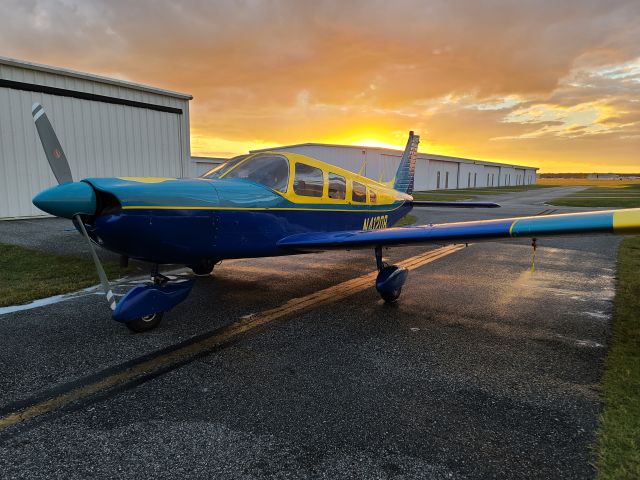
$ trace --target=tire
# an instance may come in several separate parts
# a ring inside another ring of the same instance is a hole
[[[380,294],[385,303],[393,303],[397,301],[400,296],[402,289],[403,288],[399,288],[397,289],[396,289],[391,292],[386,292],[384,293],[380,292]]]
[[[151,315],[133,320],[125,323],[128,329],[136,333],[146,332],[156,328],[161,322],[164,314],[163,312],[159,312]]]
[[[203,263],[196,265],[190,265],[188,266],[193,272],[196,276],[206,276],[210,275],[213,271],[215,264],[207,262],[208,263]]]

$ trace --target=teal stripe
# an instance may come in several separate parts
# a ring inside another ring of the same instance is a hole
[[[556,235],[599,232],[600,233],[613,232],[613,212],[590,212],[583,214],[577,214],[573,215],[532,217],[519,219],[512,224],[511,237],[543,235]]]

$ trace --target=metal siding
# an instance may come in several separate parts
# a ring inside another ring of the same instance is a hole
[[[416,167],[414,179],[414,191],[428,190],[430,188],[429,183],[429,160],[422,158],[416,158]]]
[[[44,215],[31,204],[31,199],[38,191],[55,184],[36,133],[31,114],[31,106],[36,101],[43,104],[66,152],[75,179],[93,176],[182,176],[190,160],[188,112],[188,101],[147,92],[142,92],[67,76],[0,65],[0,78],[99,94],[181,108],[185,114],[180,115],[152,110],[4,88],[0,88],[0,218]]]
[[[429,175],[430,179],[429,183],[431,188],[428,189],[433,190],[437,189],[437,171],[441,174],[440,189],[453,189],[457,188],[458,168],[458,163],[453,161],[451,162],[440,160],[429,159]],[[446,184],[447,172],[449,174],[448,187]]]
[[[500,167],[494,166],[484,165],[483,173],[482,174],[483,178],[483,182],[486,183],[486,187],[495,187],[499,186]],[[492,186],[491,182],[491,178],[487,179],[487,175],[494,177],[494,182]]]

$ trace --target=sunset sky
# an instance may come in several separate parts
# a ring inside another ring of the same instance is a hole
[[[349,1],[257,0],[176,2],[65,0],[61,1],[3,0],[0,4],[0,55],[100,74],[193,94],[191,105],[191,142],[193,155],[227,156],[274,145],[309,142],[403,146],[409,129],[422,135],[421,151],[539,166],[543,172],[584,171],[640,172],[640,0],[566,1],[525,0],[509,1],[456,0],[430,1]]]

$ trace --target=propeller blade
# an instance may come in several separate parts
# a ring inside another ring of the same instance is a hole
[[[84,225],[80,215],[76,215],[75,218],[80,227],[83,237],[87,240],[94,263],[99,276],[102,287],[105,293],[111,309],[113,311],[116,307],[116,301],[103,267],[96,253],[93,245]]]
[[[72,174],[67,160],[61,145],[45,112],[43,107],[39,103],[35,103],[32,108],[32,113],[34,120],[45,154],[50,165],[51,169],[59,184],[73,182]]]

